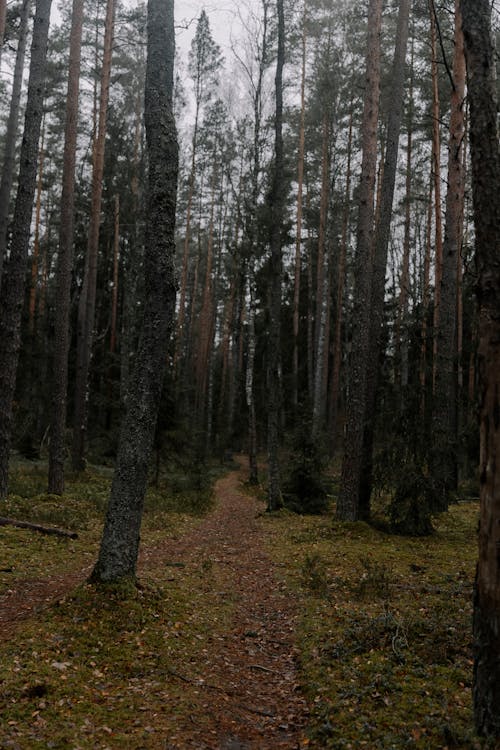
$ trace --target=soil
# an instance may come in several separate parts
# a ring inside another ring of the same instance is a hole
[[[191,667],[190,674],[172,672],[171,678],[189,684],[190,694],[194,695],[190,716],[180,716],[175,732],[164,746],[165,750],[196,748],[202,750],[294,750],[308,745],[303,730],[307,720],[307,705],[300,692],[295,662],[297,653],[294,638],[297,604],[266,551],[264,526],[259,519],[264,506],[241,489],[242,471],[238,469],[223,477],[215,485],[216,504],[214,510],[182,538],[168,541],[164,546],[142,551],[139,564],[139,576],[163,560],[187,567],[202,559],[211,561],[225,570],[225,594],[232,603],[232,616],[228,627],[222,633],[219,628],[203,652],[203,659]],[[4,637],[23,620],[62,597],[88,576],[89,570],[85,569],[76,574],[43,580],[23,582],[0,598],[0,629]]]

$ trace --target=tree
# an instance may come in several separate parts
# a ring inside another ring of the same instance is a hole
[[[84,0],[73,0],[72,21],[70,39],[70,53],[67,92],[63,176],[57,269],[56,293],[58,303],[55,311],[54,332],[54,348],[51,422],[50,435],[48,492],[62,494],[64,487],[65,434],[67,395],[71,279],[73,259],[75,169],[76,157],[80,69]]]
[[[464,47],[459,0],[455,0],[455,23],[450,122],[448,149],[448,171],[444,238],[440,277],[439,316],[435,333],[437,342],[432,420],[432,471],[440,496],[440,503],[443,510],[448,507],[449,493],[456,490],[458,481],[457,408],[458,395],[457,360],[458,340],[457,313],[458,285],[457,270],[461,257],[464,193],[464,179],[463,146],[465,126],[465,68]]]
[[[191,163],[189,176],[186,221],[180,288],[179,311],[177,323],[176,352],[176,363],[186,337],[185,324],[190,240],[193,202],[196,182],[199,122],[202,109],[210,100],[218,83],[218,77],[222,62],[220,49],[213,39],[206,11],[203,9],[198,20],[195,35],[193,39],[189,55],[189,71],[193,80],[195,99],[195,109],[191,149]]]
[[[31,219],[36,186],[39,140],[42,120],[48,35],[50,18],[51,0],[37,0],[34,21],[26,111],[21,153],[18,185],[14,213],[9,257],[2,276],[0,291],[0,392],[0,498],[5,497],[8,487],[8,473],[12,418],[12,412],[21,334],[21,319],[24,297],[24,286],[31,226]]]
[[[268,338],[268,459],[269,465],[268,510],[273,511],[282,506],[282,499],[280,481],[279,455],[280,375],[280,349],[282,262],[282,237],[284,218],[284,203],[285,199],[283,137],[283,71],[285,55],[285,28],[283,0],[277,0],[278,28],[278,47],[275,80],[276,103],[275,114],[275,127],[274,160],[272,167],[272,181],[268,199],[270,211],[270,264],[271,268],[270,291],[270,328]]]
[[[380,80],[380,44],[382,5],[381,0],[370,0],[368,11],[368,31],[366,63],[365,95],[362,128],[362,162],[359,192],[359,204],[355,269],[355,290],[353,320],[353,345],[350,363],[350,386],[347,407],[348,411],[340,493],[337,506],[337,517],[341,520],[357,520],[359,513],[359,497],[361,481],[364,429],[366,410],[366,372],[370,347],[369,333],[373,267],[372,252],[374,213],[374,196],[377,155],[377,138]]]
[[[128,396],[128,407],[122,426],[117,460],[99,555],[92,577],[96,582],[110,582],[135,578],[144,496],[146,489],[149,460],[153,444],[164,376],[169,340],[173,325],[175,302],[174,238],[178,166],[178,149],[173,110],[173,76],[175,41],[174,32],[174,0],[149,0],[147,28],[148,42],[145,94],[145,114],[148,164],[147,229],[145,259],[145,296],[141,338]]]
[[[394,198],[400,134],[402,120],[404,96],[405,66],[409,24],[410,0],[400,0],[393,62],[391,76],[391,99],[387,121],[385,159],[380,189],[381,193],[378,219],[375,233],[373,274],[370,307],[370,317],[369,350],[366,365],[367,379],[363,447],[363,463],[360,485],[360,510],[363,517],[368,518],[370,513],[370,500],[372,489],[372,473],[374,430],[379,364],[381,356],[387,261]]]
[[[489,0],[461,0],[461,7],[467,66],[467,80],[470,109],[470,139],[471,147],[476,256],[478,275],[479,324],[480,420],[481,453],[480,458],[480,510],[479,553],[474,596],[474,675],[473,692],[475,721],[478,733],[500,737],[500,558],[498,552],[500,545],[500,374],[500,207],[497,199],[500,186],[500,154],[498,140],[495,59],[491,34],[491,4]]]
[[[98,124],[93,147],[92,195],[84,278],[78,308],[77,351],[72,457],[73,469],[77,471],[85,467],[85,441],[87,432],[89,375],[91,354],[94,335],[97,273],[103,180],[107,116],[113,45],[115,12],[116,4],[115,0],[107,0],[106,15],[99,109]]]
[[[25,54],[27,39],[29,14],[32,0],[24,0],[21,8],[19,32],[9,114],[5,139],[3,164],[0,185],[0,279],[1,281],[3,264],[6,252],[10,203],[15,164],[15,152],[24,65]]]

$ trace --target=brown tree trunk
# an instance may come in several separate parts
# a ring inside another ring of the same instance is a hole
[[[461,0],[461,6],[467,63],[474,212],[476,235],[476,256],[478,271],[479,324],[480,420],[480,498],[479,559],[477,568],[474,602],[474,672],[473,691],[475,723],[479,734],[500,737],[500,494],[500,208],[498,200],[500,185],[500,157],[498,140],[496,88],[494,70],[496,62],[491,39],[491,0]]]
[[[351,98],[349,122],[346,174],[341,240],[339,252],[336,304],[332,372],[330,390],[330,453],[334,455],[339,431],[338,420],[338,413],[340,382],[340,375],[342,360],[342,336],[343,306],[349,225],[351,202],[351,171],[353,128],[353,102]]]
[[[26,112],[20,159],[20,167],[10,247],[10,254],[3,273],[0,291],[0,498],[6,497],[8,487],[8,473],[11,436],[12,412],[21,334],[21,320],[24,297],[24,290],[33,204],[35,195],[40,134],[43,106],[48,35],[51,5],[51,0],[37,0],[33,31]]]
[[[455,0],[455,23],[453,69],[453,87],[451,95],[451,107],[448,152],[448,166],[445,232],[442,261],[441,284],[439,295],[440,307],[437,329],[435,335],[437,342],[432,422],[432,474],[440,493],[442,510],[448,507],[449,493],[456,490],[458,481],[457,388],[457,269],[462,243],[462,223],[464,196],[463,156],[465,83],[465,68],[464,47],[459,0]]]
[[[387,261],[395,186],[404,97],[405,67],[409,22],[410,0],[400,0],[391,81],[391,104],[388,116],[386,150],[381,189],[380,210],[375,236],[373,277],[372,282],[369,331],[369,351],[366,366],[367,377],[363,448],[363,465],[360,482],[360,515],[366,519],[370,514],[370,501],[372,489],[373,451],[379,368],[382,352],[383,319]]]
[[[32,0],[23,0],[23,4],[21,9],[19,33],[9,113],[4,143],[4,153],[1,179],[0,184],[0,282],[2,277],[2,271],[6,253],[10,203],[15,163],[16,140],[19,114],[27,37],[29,14]]]
[[[75,171],[79,100],[79,89],[84,0],[73,0],[73,5],[70,38],[70,51],[66,106],[64,153],[58,255],[56,275],[56,296],[58,303],[55,310],[54,331],[54,349],[49,454],[48,492],[61,495],[64,490],[65,433],[66,421],[70,311],[71,282],[73,257]]]
[[[78,307],[77,350],[72,457],[73,470],[78,471],[85,469],[85,448],[88,418],[89,376],[94,332],[98,257],[104,162],[106,127],[114,32],[115,0],[107,0],[103,58],[97,135],[94,146],[91,209],[84,279]]]
[[[275,82],[276,103],[275,114],[275,135],[272,183],[269,197],[270,217],[271,223],[270,238],[271,257],[270,261],[271,283],[270,298],[270,327],[268,341],[268,463],[269,480],[267,504],[268,511],[274,511],[282,506],[279,454],[280,439],[279,434],[281,396],[280,366],[282,257],[282,235],[284,215],[284,163],[283,140],[283,72],[285,53],[285,25],[283,0],[277,0],[278,32],[278,45]]]
[[[168,349],[175,313],[175,221],[178,167],[178,149],[172,103],[175,38],[174,33],[174,0],[148,0],[148,48],[145,93],[145,114],[147,145],[149,160],[145,265],[145,288],[144,315],[137,359],[129,391],[127,412],[122,426],[117,460],[99,555],[92,577],[96,582],[107,582],[135,578],[144,498],[147,482],[148,466],[153,445]]]
[[[436,372],[438,341],[437,334],[439,323],[443,249],[443,238],[441,200],[441,151],[439,82],[437,52],[437,34],[434,1],[429,0],[431,35],[431,67],[432,89],[432,151],[434,184],[435,218],[435,283],[433,321],[433,347],[432,382],[434,390]]]
[[[375,186],[377,163],[377,137],[380,84],[380,47],[382,0],[369,0],[364,107],[362,126],[362,161],[359,191],[359,204],[355,269],[355,279],[352,350],[350,364],[350,386],[348,396],[346,430],[340,492],[337,505],[337,517],[341,520],[357,520],[359,516],[359,497],[361,482],[364,424],[366,409],[366,373],[369,351],[370,311],[372,288],[373,264],[372,258]]]
[[[419,366],[420,396],[420,415],[424,422],[427,410],[426,386],[427,380],[428,359],[427,355],[428,333],[428,325],[427,318],[429,309],[430,293],[429,287],[430,283],[431,250],[432,244],[433,191],[434,189],[433,166],[431,166],[430,174],[426,234],[423,281],[422,298],[422,315],[421,338],[421,345]]]

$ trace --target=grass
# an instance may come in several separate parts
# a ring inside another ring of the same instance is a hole
[[[471,682],[472,678],[471,627],[472,589],[476,556],[477,502],[457,504],[435,521],[436,532],[428,538],[405,538],[391,535],[362,523],[341,524],[328,517],[309,517],[281,514],[263,521],[270,536],[269,549],[301,604],[298,638],[300,682],[312,709],[309,733],[311,748],[390,750],[413,748],[422,750],[496,747],[476,738],[472,729]]]
[[[496,747],[473,736],[471,700],[471,601],[476,552],[477,503],[458,503],[436,520],[436,533],[428,538],[400,538],[361,523],[339,524],[329,516],[297,516],[286,511],[261,517],[259,521],[280,575],[300,605],[297,638],[300,685],[310,705],[309,746],[316,749],[423,750],[476,750]],[[228,570],[213,560],[199,558],[184,567],[172,560],[149,567],[139,590],[97,589],[85,583],[55,606],[37,613],[36,621],[27,621],[9,638],[0,642],[0,748],[165,749],[165,737],[173,741],[190,717],[197,694],[198,666],[228,625],[234,601],[219,592],[229,590]],[[16,528],[0,528],[0,593],[17,579],[46,578],[90,566],[95,561],[110,480],[109,472],[91,470],[83,477],[71,477],[65,500],[44,494],[45,475],[42,468],[19,469],[3,514],[78,530],[78,540],[42,536]],[[210,492],[199,492],[178,480],[173,487],[154,488],[148,493],[142,538],[148,546],[168,537],[180,537],[211,506]],[[203,734],[203,716],[197,730]]]
[[[227,620],[230,605],[219,596],[227,575],[214,562],[200,559],[187,566],[159,560],[140,578],[140,588],[95,587],[85,582],[55,605],[38,612],[35,620],[25,620],[9,639],[0,642],[0,748],[48,748],[80,750],[100,748],[166,748],[166,737],[174,742],[180,717],[189,717],[198,678],[197,667],[214,634]],[[10,527],[0,528],[0,593],[13,585],[14,579],[44,579],[92,565],[96,558],[110,479],[107,473],[92,470],[82,477],[70,477],[67,494],[62,499],[43,494],[44,468],[23,469],[17,471],[12,483],[15,493],[9,496],[3,512],[14,517],[76,529],[80,536],[75,540],[40,535]],[[161,487],[148,491],[142,537],[146,546],[154,546],[159,540],[182,536],[212,505],[211,489],[196,491],[188,487],[183,492]]]

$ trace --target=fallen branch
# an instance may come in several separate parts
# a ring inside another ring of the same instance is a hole
[[[72,539],[77,539],[79,535],[75,532],[72,532],[52,527],[48,527],[41,525],[9,518],[5,517],[0,517],[0,526],[12,526],[30,530],[49,535],[53,535],[71,538]]]

